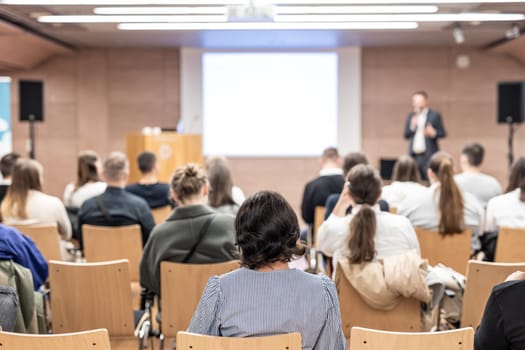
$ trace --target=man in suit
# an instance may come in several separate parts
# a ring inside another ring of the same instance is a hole
[[[406,120],[404,133],[404,137],[410,140],[408,153],[416,160],[422,179],[427,180],[426,171],[431,156],[439,150],[438,139],[446,136],[446,132],[439,112],[432,110],[428,108],[428,96],[426,92],[422,91],[417,91],[412,97],[413,111],[408,114]]]

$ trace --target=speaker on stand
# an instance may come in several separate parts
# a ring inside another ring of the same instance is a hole
[[[498,123],[503,124],[507,124],[509,128],[508,141],[508,155],[509,169],[512,165],[514,160],[513,149],[513,142],[514,134],[520,124],[524,121],[525,113],[525,82],[504,82],[498,84]]]
[[[19,120],[29,122],[29,156],[31,159],[35,159],[35,122],[43,122],[44,118],[43,111],[43,81],[27,80],[19,80]]]

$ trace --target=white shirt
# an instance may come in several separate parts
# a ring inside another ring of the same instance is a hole
[[[391,208],[397,208],[402,201],[411,193],[414,193],[425,189],[426,187],[416,182],[406,181],[394,181],[389,185],[382,187],[382,193],[381,198],[387,202]]]
[[[485,207],[490,199],[501,194],[502,190],[500,183],[493,177],[482,173],[471,173],[463,172],[465,173],[456,174],[454,178],[458,186],[462,191],[470,193],[474,195],[483,205]]]
[[[412,151],[416,154],[424,153],[426,150],[425,138],[424,131],[427,118],[428,108],[425,108],[422,112],[418,114],[416,127],[415,134],[413,140],[412,147]]]
[[[241,188],[237,187],[238,186],[233,186],[232,189],[232,198],[235,203],[239,206],[241,206],[245,199],[245,196]]]
[[[324,169],[321,169],[319,173],[320,176],[325,176],[340,175],[344,175],[343,172],[344,171],[340,168],[328,168]]]
[[[87,183],[80,187],[74,190],[75,186],[73,183],[68,184],[65,189],[63,196],[64,204],[69,207],[69,206],[79,208],[81,207],[84,201],[91,198],[99,195],[103,193],[107,186],[105,182],[99,181],[97,182],[91,182]]]
[[[521,190],[518,188],[508,193],[497,196],[491,199],[487,204],[485,224],[484,231],[493,231],[499,229],[500,227],[525,228],[525,203],[520,201]]]
[[[420,252],[418,240],[414,230],[408,219],[402,216],[380,211],[378,205],[373,207],[376,214],[376,232],[374,238],[376,254],[376,259],[381,259],[387,256],[391,256],[403,254],[410,250],[415,249]],[[337,262],[341,259],[349,256],[348,242],[349,238],[349,229],[351,220],[359,210],[361,206],[354,207],[351,214],[343,217],[339,217],[332,213],[328,219],[320,226],[319,232],[317,238],[317,246],[325,255],[333,257],[333,261],[334,271]]]

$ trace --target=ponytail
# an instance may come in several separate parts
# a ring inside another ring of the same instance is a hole
[[[377,224],[375,211],[368,205],[364,203],[359,211],[353,218],[350,224],[350,237],[348,245],[350,252],[349,260],[351,264],[357,264],[365,262],[369,262],[373,260],[375,255],[375,244],[374,240]]]
[[[442,157],[439,162],[439,167],[436,175],[438,177],[440,184],[440,190],[439,207],[440,217],[438,231],[444,235],[458,233],[462,232],[464,228],[464,200],[454,180],[452,163],[449,157]]]

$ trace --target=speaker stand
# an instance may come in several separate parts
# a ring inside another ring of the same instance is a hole
[[[509,129],[508,138],[508,156],[507,154],[509,165],[509,170],[512,166],[514,161],[513,147],[513,144],[514,134],[520,124],[516,123],[508,122]]]
[[[29,155],[30,159],[35,159],[35,117],[34,115],[30,115],[28,119],[29,119]]]

